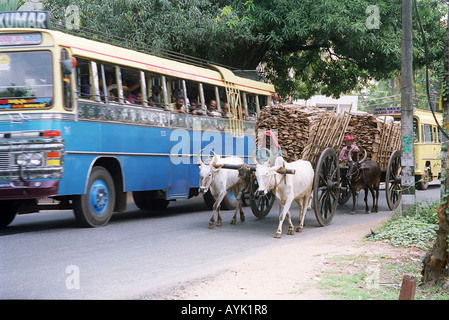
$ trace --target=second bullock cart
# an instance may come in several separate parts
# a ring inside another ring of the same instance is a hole
[[[378,163],[382,172],[381,181],[384,182],[387,203],[390,210],[396,209],[401,200],[401,128],[399,123],[395,123],[367,114],[353,114],[349,112],[337,113],[333,110],[325,110],[311,107],[279,106],[264,107],[256,124],[257,139],[257,146],[274,150],[280,147],[282,154],[287,161],[301,159],[310,161],[315,170],[312,205],[318,222],[321,226],[326,226],[331,223],[338,204],[345,204],[351,196],[348,184],[341,172],[342,168],[338,160],[338,155],[343,146],[343,137],[348,133],[355,136],[355,142],[362,150],[366,150],[369,159]],[[264,198],[257,195],[257,181],[253,179],[249,196],[250,203],[253,214],[259,218],[266,217],[274,203],[274,196],[270,194]]]

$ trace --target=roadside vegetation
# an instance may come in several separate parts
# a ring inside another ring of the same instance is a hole
[[[346,300],[395,300],[399,298],[403,275],[408,274],[417,277],[417,286],[415,294],[415,300],[449,300],[449,288],[439,285],[435,285],[431,287],[424,287],[419,285],[421,281],[422,261],[426,253],[431,247],[435,240],[438,220],[436,210],[439,205],[438,201],[417,202],[410,210],[396,213],[380,227],[366,236],[366,244],[377,241],[381,245],[387,246],[385,251],[371,255],[364,255],[358,256],[354,255],[340,256],[328,259],[330,267],[325,270],[319,277],[319,285],[331,299]]]

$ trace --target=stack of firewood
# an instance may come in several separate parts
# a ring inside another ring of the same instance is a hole
[[[401,138],[401,128],[399,123],[387,123],[373,115],[365,114],[358,114],[340,113],[310,106],[286,105],[274,105],[263,108],[256,123],[256,140],[257,146],[265,146],[265,131],[270,130],[275,132],[284,157],[289,162],[299,159],[309,160],[315,166],[321,153],[329,146],[338,154],[344,145],[344,136],[348,134],[354,136],[354,142],[359,148],[367,150],[368,158],[378,162],[383,170],[392,152],[400,148]]]
[[[337,114],[333,111],[323,109],[310,106],[286,105],[275,105],[265,107],[261,112],[256,124],[257,140],[256,142],[258,146],[265,146],[261,138],[265,130],[271,130],[277,133],[277,137],[284,157],[288,162],[300,159],[310,160],[314,166],[316,163],[322,151],[327,147],[331,147],[335,149],[340,147],[350,116],[347,114]]]
[[[360,115],[352,115],[347,130],[346,134],[351,134],[354,138],[354,142],[358,147],[367,151],[368,159],[378,162],[382,170],[386,170],[390,156],[396,150],[400,150],[401,146],[401,126],[399,122],[387,123],[385,118],[381,118],[368,114],[362,114]]]

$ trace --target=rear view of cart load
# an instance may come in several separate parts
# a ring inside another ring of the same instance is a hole
[[[381,182],[384,180],[388,206],[392,211],[399,205],[401,198],[401,171],[400,160],[401,128],[400,123],[387,121],[384,117],[378,117],[368,114],[353,114],[346,112],[337,113],[333,110],[328,110],[309,106],[289,105],[274,105],[263,108],[256,123],[256,143],[259,148],[266,148],[275,152],[280,148],[282,156],[288,162],[300,159],[310,161],[315,171],[313,191],[313,206],[317,220],[321,226],[329,225],[333,218],[337,205],[345,203],[351,195],[347,183],[343,184],[340,175],[341,166],[338,161],[338,155],[344,146],[344,137],[349,134],[354,136],[354,143],[360,148],[362,152],[366,151],[367,159],[377,162],[382,170]],[[250,196],[252,212],[258,217],[265,217],[270,210],[274,199],[269,198],[261,198],[251,193]]]

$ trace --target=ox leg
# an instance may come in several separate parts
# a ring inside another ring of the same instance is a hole
[[[287,212],[286,216],[288,220],[289,224],[289,229],[288,227],[287,235],[293,235],[295,234],[294,227],[294,226],[291,220],[291,216],[290,212]]]
[[[279,215],[279,222],[277,230],[274,237],[277,238],[281,238],[282,232],[282,228],[283,222],[289,210],[290,206],[292,202],[292,199],[289,199],[283,204],[284,205],[280,204]],[[292,227],[293,228],[290,217],[290,215],[288,215],[289,223]]]
[[[297,202],[299,206],[299,214],[300,212],[299,219],[299,224],[296,230],[298,232],[302,232],[303,230],[305,218],[307,211],[308,210],[307,205],[309,201],[310,195],[309,197],[305,196],[304,197],[301,202],[301,200],[300,200]],[[301,204],[302,201],[302,206]]]
[[[365,204],[365,213],[368,214],[370,213],[368,205],[368,194],[369,188],[367,187],[363,190],[365,190],[364,200]]]
[[[213,210],[211,218],[209,222],[209,228],[212,229],[214,228],[215,216],[215,212],[217,212],[217,220],[216,225],[217,227],[221,227],[222,225],[222,218],[220,214],[220,206],[223,199],[226,194],[226,190],[225,192],[220,192],[220,193],[216,199],[216,201],[213,206]]]
[[[356,204],[357,194],[355,190],[352,190],[353,206],[351,211],[350,214],[355,214],[355,213]]]
[[[378,206],[379,190],[379,185],[378,185],[374,188],[373,189],[373,200],[375,204],[374,206],[373,204],[373,212],[378,212]],[[375,192],[375,197],[374,194],[374,190]]]
[[[232,219],[231,222],[232,225],[235,225],[236,223],[237,212],[239,211],[240,213],[240,218],[241,222],[243,222],[245,221],[245,217],[244,212],[242,208],[242,198],[245,187],[241,187],[239,192],[236,198],[236,199],[238,203],[236,208]]]

